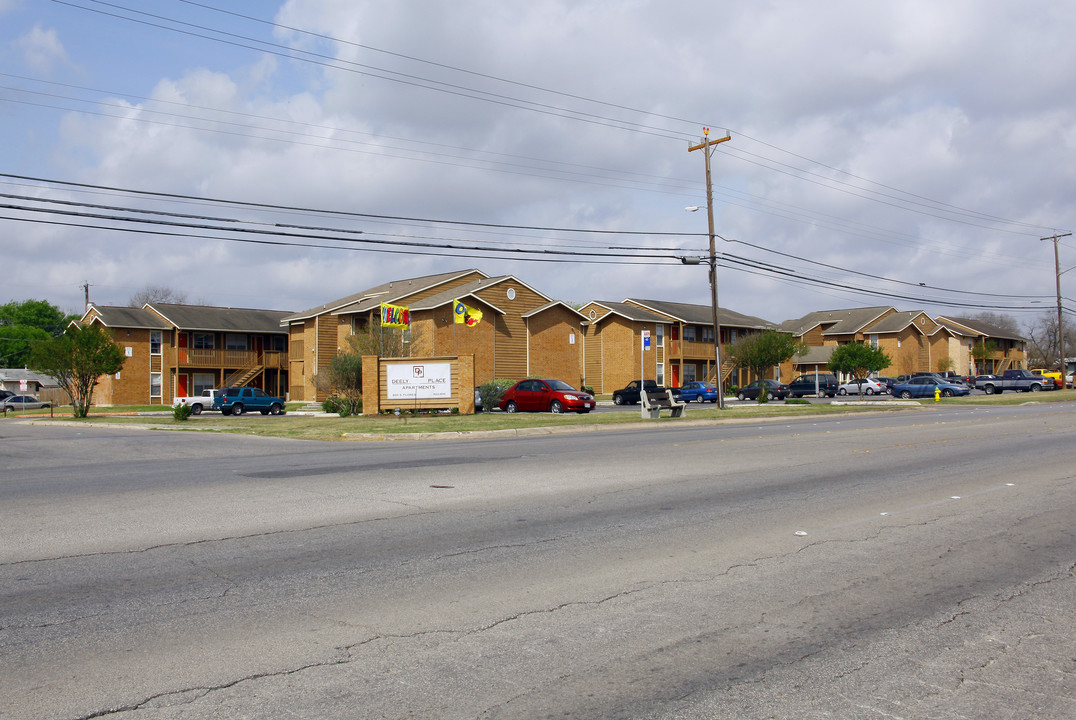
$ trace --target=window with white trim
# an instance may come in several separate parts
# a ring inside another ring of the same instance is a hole
[[[163,336],[162,331],[150,331],[150,349],[151,355],[160,355],[162,351]]]
[[[162,396],[162,373],[158,372],[150,372],[150,398],[158,398]]]

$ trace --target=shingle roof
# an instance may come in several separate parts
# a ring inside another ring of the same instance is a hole
[[[270,333],[279,334],[286,331],[281,328],[281,320],[292,312],[290,311],[187,305],[160,303],[146,305],[161,315],[177,329],[228,332]]]
[[[601,301],[595,301],[587,304],[595,304],[607,309],[611,312],[605,315],[601,318],[596,318],[590,322],[599,322],[610,314],[615,314],[632,321],[656,323],[669,323],[668,318],[631,304],[621,302]]]
[[[935,321],[956,333],[971,336],[983,336],[993,338],[1027,341],[1025,338],[1011,331],[989,323],[974,319],[954,317],[938,316]]]
[[[627,298],[624,302],[635,303],[645,308],[688,324],[713,325],[712,306],[632,298]],[[757,329],[779,329],[775,323],[756,317],[742,314],[723,308],[719,308],[719,322],[722,327],[739,327]]]
[[[904,311],[894,313],[867,327],[864,332],[871,334],[886,334],[899,332],[908,326],[914,324],[915,318],[924,315],[923,311]]]
[[[362,312],[376,307],[382,302],[391,303],[398,299],[471,273],[478,273],[485,277],[489,277],[475,269],[470,269],[399,280],[393,280],[342,298],[296,313],[291,314],[282,319],[286,322],[308,319],[327,312]]]
[[[101,306],[92,304],[79,322],[84,322],[91,309],[96,311],[100,322],[107,327],[116,327],[146,329],[169,329],[173,327],[156,314],[144,308],[138,308],[122,306]]]
[[[818,325],[833,323],[823,334],[853,334],[889,310],[895,309],[889,306],[872,307],[819,311],[812,312],[798,319],[788,320],[781,323],[780,327],[796,336],[802,336]]]

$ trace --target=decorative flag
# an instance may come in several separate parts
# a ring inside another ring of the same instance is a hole
[[[464,324],[470,326],[474,326],[481,322],[482,314],[480,310],[469,307],[458,300],[454,300],[454,322],[457,324]]]
[[[381,311],[381,325],[384,327],[409,327],[409,308],[404,306],[398,306],[382,303],[380,307]]]

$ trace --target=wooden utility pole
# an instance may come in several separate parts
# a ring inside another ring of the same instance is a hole
[[[724,410],[724,396],[720,349],[720,336],[718,294],[716,271],[716,261],[715,232],[713,210],[713,201],[710,158],[717,145],[730,140],[731,134],[716,140],[709,139],[709,128],[704,128],[703,142],[689,147],[689,152],[704,149],[709,243],[709,255],[711,296],[712,306],[712,319],[714,330],[715,375],[718,407]]]
[[[1052,240],[1055,260],[1055,279],[1056,283],[1058,347],[1061,378],[1061,389],[1065,388],[1066,367],[1064,336],[1062,309],[1062,298],[1060,280],[1061,274],[1059,259],[1058,242],[1060,238],[1071,236],[1072,232],[1063,234],[1056,234],[1051,237],[1041,238],[1041,240]]]

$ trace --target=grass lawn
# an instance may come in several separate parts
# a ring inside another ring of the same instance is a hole
[[[641,419],[639,411],[592,413],[587,415],[538,413],[481,413],[476,415],[362,416],[347,417],[298,415],[264,416],[257,414],[225,417],[217,413],[204,413],[184,421],[174,420],[169,409],[158,406],[92,408],[88,419],[73,419],[70,407],[54,408],[51,417],[49,410],[8,413],[5,418],[30,418],[83,423],[133,424],[164,430],[225,432],[322,441],[357,439],[398,434],[433,433],[462,433],[486,431],[509,431],[529,428],[601,426],[656,422]],[[723,411],[710,404],[689,404],[684,417],[679,419],[664,417],[657,421],[661,425],[698,421],[721,422],[808,415],[827,415],[852,412],[897,411],[908,408],[878,399],[867,406],[857,406],[772,403],[741,405],[735,402]],[[963,398],[942,399],[937,405],[1015,405],[1030,402],[1056,402],[1076,400],[1076,389],[1037,393],[1006,393],[999,396],[975,395]],[[936,405],[932,399],[917,401],[922,406]],[[304,403],[289,403],[291,411]]]

